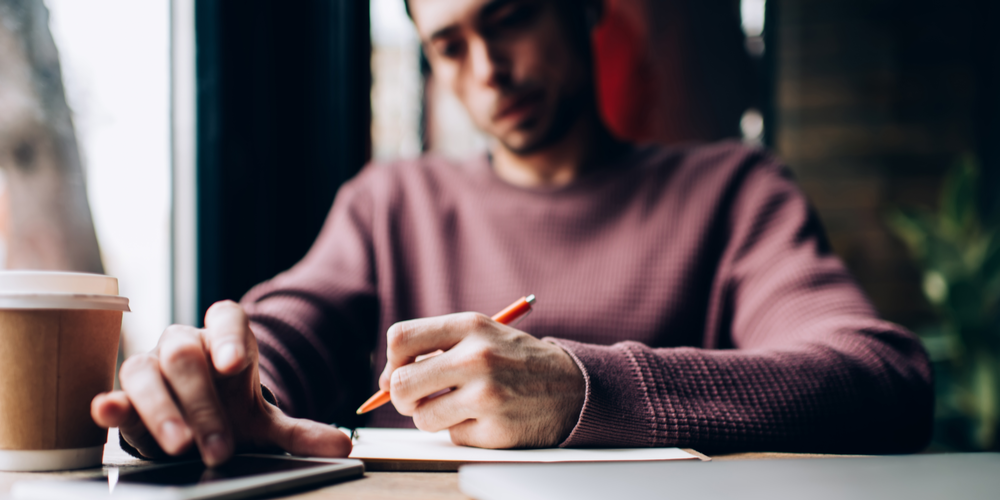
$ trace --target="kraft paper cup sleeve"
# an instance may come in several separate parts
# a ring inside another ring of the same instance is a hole
[[[107,431],[97,426],[90,417],[90,403],[95,395],[112,389],[123,310],[128,311],[128,299],[99,292],[118,292],[116,279],[104,276],[60,273],[0,272],[0,470],[52,470],[100,465],[103,447],[107,438]]]

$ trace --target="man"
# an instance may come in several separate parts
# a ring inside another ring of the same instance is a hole
[[[492,448],[554,446],[689,446],[710,450],[759,449],[828,452],[902,452],[920,449],[929,437],[932,401],[928,360],[914,335],[880,320],[839,261],[830,252],[818,222],[783,167],[763,152],[734,143],[684,148],[634,147],[611,138],[597,116],[587,39],[596,4],[574,0],[410,0],[410,9],[437,81],[451,88],[479,127],[496,139],[489,154],[460,165],[433,157],[368,168],[341,189],[324,229],[307,256],[292,269],[250,291],[240,305],[219,302],[207,312],[204,329],[169,327],[152,353],[131,357],[120,370],[122,391],[95,397],[91,413],[100,425],[119,426],[125,443],[147,458],[198,450],[207,464],[221,463],[236,450],[279,449],[302,455],[345,455],[351,447],[345,436],[321,422],[340,421],[378,387],[391,391],[393,405],[376,409],[368,425],[448,429],[455,443]],[[501,325],[474,311],[492,313],[529,292],[538,295],[537,312],[515,327]],[[441,349],[444,354],[419,362],[416,356]],[[369,355],[380,378],[374,384]]]

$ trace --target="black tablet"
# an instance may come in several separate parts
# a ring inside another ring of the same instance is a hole
[[[117,470],[111,469],[107,478],[88,480],[74,480],[22,481],[14,484],[11,491],[12,498],[37,500],[72,498],[76,500],[104,499],[185,500],[216,499],[236,499],[268,494],[362,476],[364,472],[363,463],[357,460],[343,459],[300,458],[282,455],[238,454],[220,467],[208,468],[200,461],[177,462],[132,469],[116,474]]]

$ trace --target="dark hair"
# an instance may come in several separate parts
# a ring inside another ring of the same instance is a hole
[[[580,1],[576,0],[570,0],[574,3],[580,5],[583,9],[585,21],[588,27],[589,28],[593,28],[599,20],[602,14],[603,8],[603,0]],[[410,0],[403,0],[405,11],[408,17],[413,18],[410,7]]]
[[[593,57],[590,34],[602,17],[605,0],[558,0],[561,5],[560,7],[567,16],[570,37],[574,46],[583,52],[586,59],[592,63]],[[413,20],[412,12],[410,6],[410,0],[403,0],[404,5],[407,15]],[[425,57],[421,56],[421,61],[426,61]]]

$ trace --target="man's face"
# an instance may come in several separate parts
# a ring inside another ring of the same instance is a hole
[[[593,98],[592,79],[585,56],[568,28],[561,0],[410,0],[410,9],[437,82],[452,90],[466,108],[475,124],[483,131],[496,138],[512,152],[526,154],[539,150],[561,139]]]

